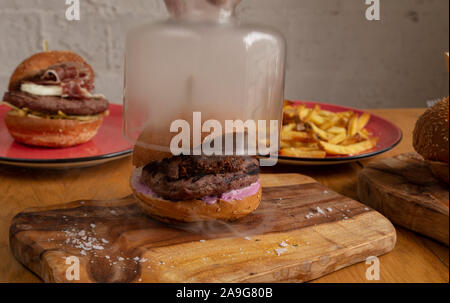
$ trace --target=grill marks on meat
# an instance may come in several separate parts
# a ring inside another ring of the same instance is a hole
[[[35,77],[27,81],[40,85],[60,85],[63,91],[63,95],[73,99],[74,98],[81,99],[86,97],[86,92],[90,92],[94,89],[93,82],[93,75],[90,69],[85,65],[79,62],[68,62],[52,66]]]
[[[175,180],[185,178],[195,177],[199,175],[216,174],[221,174],[221,173],[246,171],[249,169],[258,169],[258,163],[255,159],[247,157],[225,156],[180,156],[176,157],[163,159],[159,162],[153,162],[146,166],[146,169],[155,172],[161,172],[165,174],[168,180]]]
[[[49,96],[39,96],[33,95],[23,92],[18,92],[9,92],[5,93],[3,100],[19,108],[27,108],[31,110],[47,114],[58,114],[58,110],[66,114],[71,115],[96,115],[104,112],[109,108],[109,103],[105,98],[91,99],[73,99],[73,100],[64,98]]]
[[[153,162],[144,167],[142,174],[141,181],[153,190],[157,194],[165,199],[176,201],[181,200],[200,199],[206,196],[219,196],[223,193],[228,191],[246,187],[258,181],[259,168],[259,164],[257,160],[251,157],[229,156],[178,156],[157,162]]]

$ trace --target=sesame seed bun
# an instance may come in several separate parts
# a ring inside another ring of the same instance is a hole
[[[37,53],[26,59],[16,68],[11,77],[8,88],[9,91],[16,91],[20,89],[20,85],[22,81],[29,79],[37,75],[48,68],[48,67],[66,62],[79,62],[84,64],[91,71],[92,77],[90,85],[94,83],[94,72],[91,66],[80,56],[75,53],[68,51],[47,51],[45,52]]]
[[[73,146],[87,142],[93,138],[97,133],[104,119],[100,118],[87,121],[68,120],[60,119],[48,119],[14,115],[12,110],[5,116],[5,122],[9,132],[16,141],[29,145],[38,146],[59,148]]]
[[[426,112],[417,120],[413,134],[413,146],[417,153],[421,154],[438,178],[447,182],[448,183],[449,142],[449,98],[447,97],[425,111]],[[448,169],[442,169],[442,166],[446,166]]]

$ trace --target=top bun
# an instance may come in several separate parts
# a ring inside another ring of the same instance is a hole
[[[443,99],[426,111],[418,120],[415,127],[413,135],[413,145],[415,150],[426,160],[448,163],[449,161],[449,97]]]
[[[137,140],[133,150],[133,165],[136,167],[141,167],[155,161],[159,161],[165,158],[169,158],[173,156],[170,150],[171,140],[180,133],[176,132],[170,132],[170,124],[160,125],[156,123],[149,123],[144,129]],[[200,138],[201,142],[210,134],[202,132]],[[193,137],[191,134],[189,137],[190,143],[190,147],[194,146]],[[186,117],[186,121],[192,125],[193,121]]]
[[[171,158],[173,155],[170,151],[171,140],[179,134],[166,131],[170,128],[161,128],[161,126],[153,125],[151,127],[147,127],[140,135],[134,147],[133,154],[133,165],[136,167],[141,167],[155,161],[159,161],[165,158]],[[232,155],[238,155],[236,148],[236,132],[232,133],[223,133],[215,138],[220,138],[222,141],[222,154],[228,154],[224,148],[226,145],[226,140],[233,140],[233,146]],[[200,141],[203,144],[210,144],[211,135],[208,133],[202,132],[200,136]],[[189,135],[190,143],[190,154],[193,154],[193,147],[195,147],[193,140],[193,136]],[[244,139],[245,149],[248,145],[248,134],[244,132]],[[209,140],[206,140],[207,136]]]
[[[170,145],[170,141],[175,134],[162,130],[150,129],[146,129],[140,135],[133,150],[133,165],[136,167],[141,167],[146,165],[151,162],[155,161],[159,161],[165,158],[173,157],[170,151],[167,152],[155,150],[154,146],[165,146],[168,148]]]
[[[8,88],[9,91],[16,91],[20,89],[20,85],[23,80],[29,79],[37,75],[48,68],[48,67],[66,62],[78,62],[82,63],[90,69],[92,75],[91,84],[95,83],[94,82],[94,72],[91,66],[86,63],[84,59],[75,53],[68,51],[47,51],[45,52],[37,53],[26,59],[19,65],[11,76]]]
[[[170,150],[170,145],[173,138],[179,134],[168,131],[169,127],[165,128],[154,126],[154,128],[148,127],[142,132],[137,140],[133,150],[133,157],[132,161],[134,166],[139,168],[144,166],[150,163],[155,161],[159,161],[163,159],[174,157]],[[208,134],[203,132],[201,135],[201,143]],[[190,135],[190,146],[193,146],[193,139]]]

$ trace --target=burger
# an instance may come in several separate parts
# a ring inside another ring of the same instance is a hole
[[[170,223],[220,220],[225,221],[234,221],[250,214],[259,206],[261,200],[262,192],[259,176],[259,160],[249,156],[228,156],[184,155],[174,156],[168,153],[152,150],[149,146],[138,140],[133,153],[133,164],[135,168],[131,177],[131,186],[135,196],[144,212],[151,217],[161,221]]]
[[[449,97],[443,99],[431,107],[427,109],[425,113],[420,117],[416,123],[413,135],[413,145],[415,150],[424,158],[434,175],[439,179],[448,184],[449,182],[449,168],[448,164],[449,160]]]
[[[33,55],[22,62],[15,70],[10,79],[8,90],[3,96],[3,103],[11,108],[5,117],[5,121],[8,131],[16,141],[29,145],[48,147],[67,147],[85,143],[93,138],[102,124],[104,116],[108,114],[109,101],[102,95],[93,93],[94,87],[94,72],[91,66],[80,56],[70,51],[47,51]]]

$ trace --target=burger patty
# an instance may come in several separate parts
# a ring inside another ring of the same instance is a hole
[[[96,115],[105,112],[109,106],[108,100],[101,98],[70,99],[53,96],[39,96],[19,91],[5,93],[3,100],[19,108],[27,108],[34,111],[49,114],[58,114],[58,110],[66,114],[71,115]]]
[[[178,156],[157,162],[153,162],[144,167],[142,172],[141,181],[154,192],[163,198],[169,200],[183,200],[200,199],[207,196],[219,196],[225,192],[246,187],[258,181],[259,168],[259,164],[257,160],[250,157],[228,156]]]

